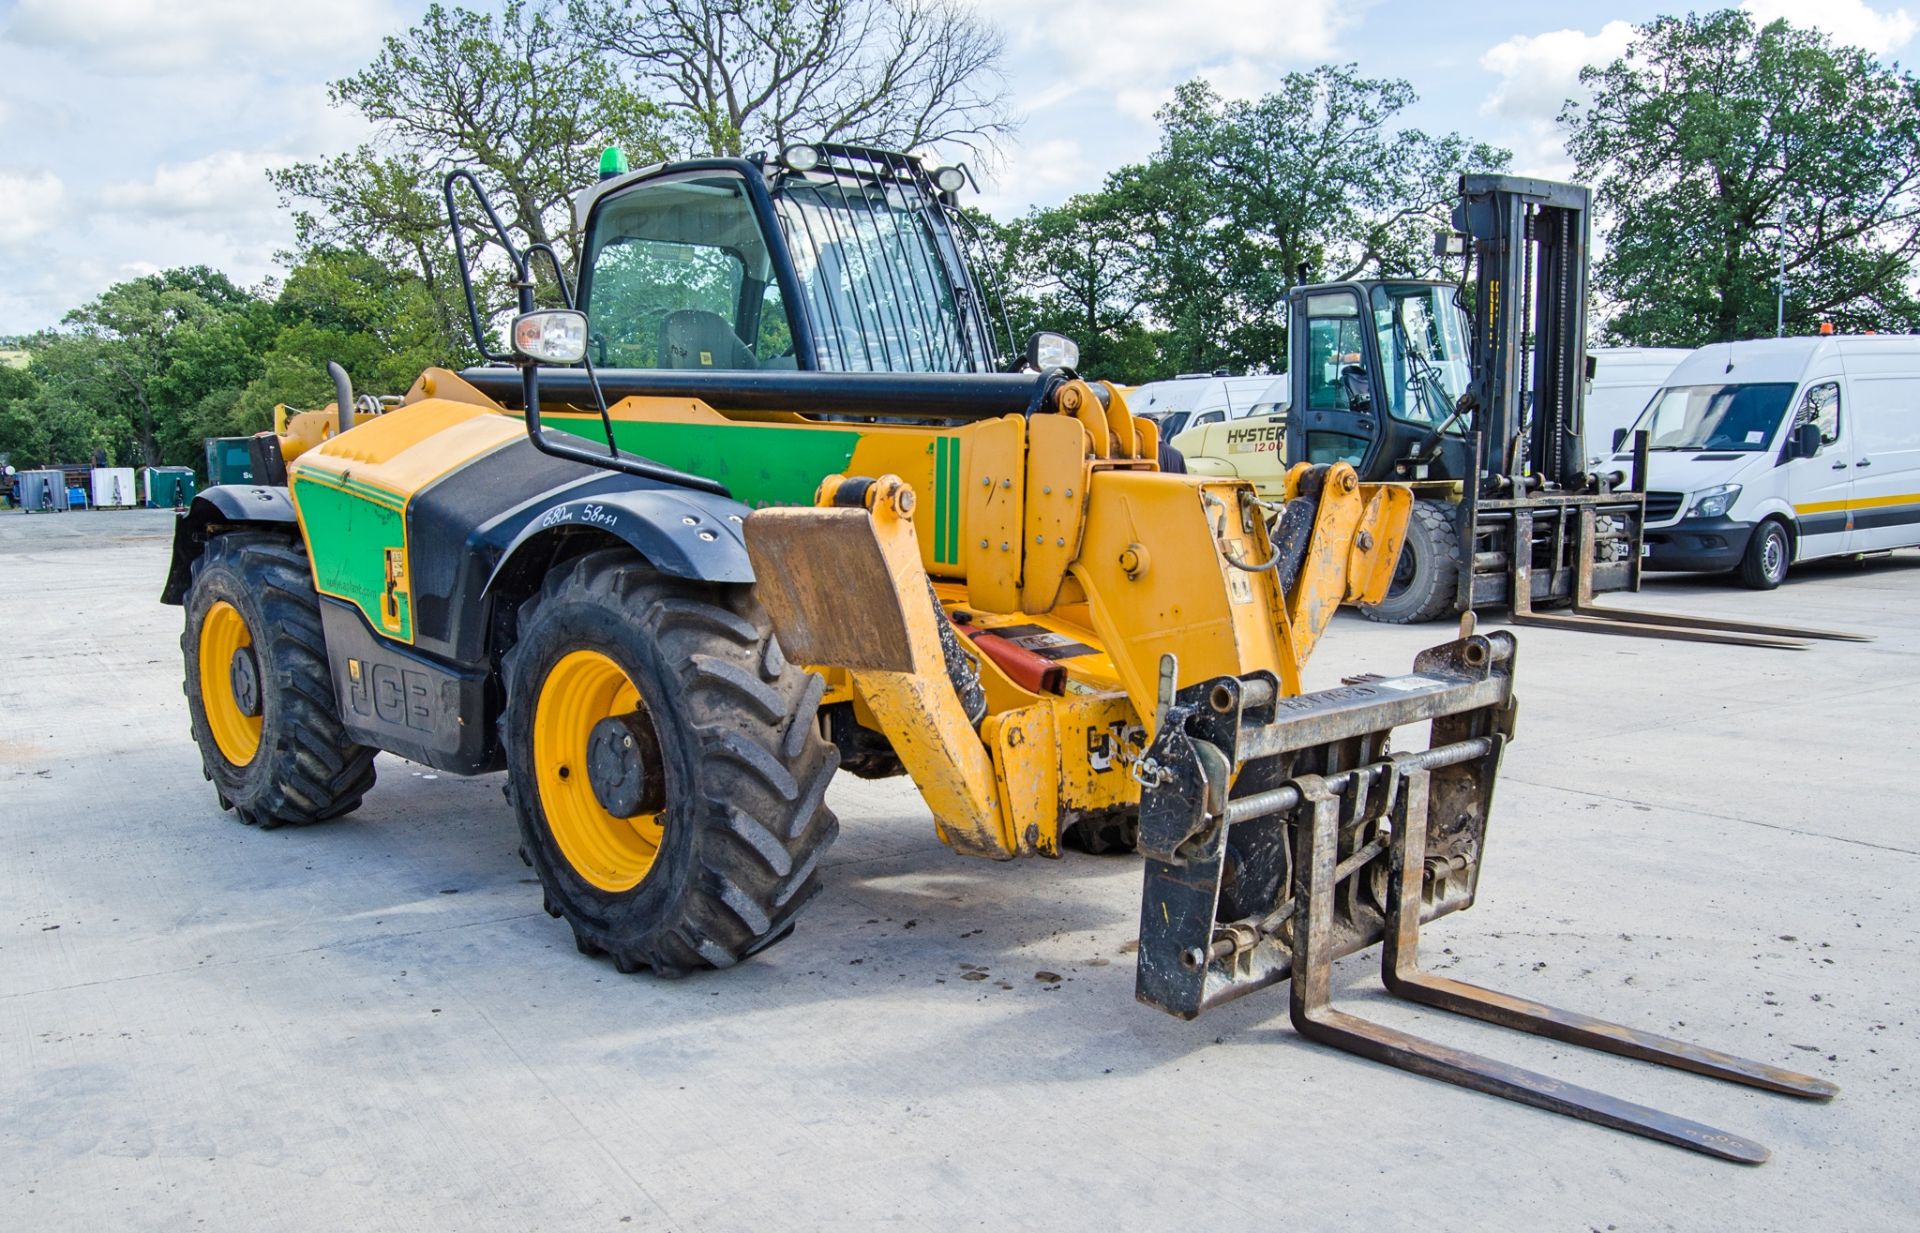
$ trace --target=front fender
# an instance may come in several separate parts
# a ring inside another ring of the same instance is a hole
[[[626,489],[558,501],[528,522],[511,543],[486,581],[485,592],[491,595],[503,580],[522,571],[530,561],[550,560],[561,538],[585,535],[620,541],[630,545],[661,573],[694,580],[722,583],[750,583],[755,579],[742,537],[742,526],[751,508],[731,499],[688,489]]]
[[[278,529],[298,526],[295,511],[286,488],[260,485],[221,485],[198,492],[189,509],[176,520],[171,562],[160,602],[175,605],[182,604],[192,576],[192,565],[203,552],[213,526],[256,524]]]

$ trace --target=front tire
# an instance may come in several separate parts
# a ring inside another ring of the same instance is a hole
[[[282,535],[232,531],[213,538],[195,564],[185,602],[186,624],[181,643],[192,733],[202,752],[204,774],[214,784],[221,805],[247,824],[268,827],[324,821],[354,810],[375,781],[374,749],[352,742],[340,721],[310,569],[305,552]]]
[[[1742,583],[1749,588],[1759,590],[1774,590],[1785,580],[1791,561],[1791,545],[1786,529],[1780,522],[1769,519],[1758,526],[1749,542],[1737,572]]]
[[[622,973],[648,968],[663,976],[731,965],[786,936],[800,908],[819,890],[818,864],[838,831],[823,798],[838,757],[816,728],[822,679],[786,662],[749,588],[709,586],[663,577],[626,549],[596,551],[556,568],[520,612],[518,639],[504,661],[507,701],[503,722],[511,789],[528,859],[544,886],[549,912],[568,920],[582,954],[607,954]]]
[[[1415,500],[1406,537],[1387,597],[1378,604],[1360,606],[1365,618],[1381,623],[1412,624],[1427,622],[1453,610],[1456,601],[1459,573],[1462,566],[1460,544],[1451,507],[1425,499]]]

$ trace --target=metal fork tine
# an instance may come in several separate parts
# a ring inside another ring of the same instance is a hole
[[[1382,956],[1382,979],[1390,993],[1423,1004],[1557,1040],[1795,1096],[1826,1101],[1838,1092],[1837,1086],[1825,1080],[1429,973],[1418,967],[1419,914],[1424,873],[1429,773],[1416,770],[1406,775],[1394,825],[1392,875],[1388,891],[1387,927]]]
[[[1290,1008],[1295,1028],[1309,1038],[1404,1070],[1734,1162],[1758,1165],[1768,1159],[1767,1149],[1751,1140],[1498,1061],[1441,1045],[1330,1008],[1331,939],[1341,800],[1314,776],[1296,780],[1310,806],[1310,817],[1299,830],[1296,898],[1304,907],[1295,923]],[[1411,871],[1391,880],[1389,895],[1397,904],[1410,885],[1410,912],[1391,911],[1386,944],[1411,953],[1406,942],[1417,937],[1427,797],[1427,771],[1415,770],[1405,778],[1395,820],[1394,852],[1413,861],[1397,868]],[[1400,837],[1410,832],[1422,836],[1416,843]]]
[[[1292,1020],[1297,1030],[1311,1039],[1402,1069],[1535,1107],[1739,1163],[1760,1165],[1770,1153],[1763,1145],[1737,1135],[1465,1051],[1454,1049],[1328,1008],[1303,1012],[1296,1004]]]

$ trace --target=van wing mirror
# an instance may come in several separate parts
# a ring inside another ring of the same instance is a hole
[[[1612,450],[1616,453],[1622,449],[1628,436],[1628,428],[1622,427],[1615,429],[1612,438]]]
[[[1790,442],[1791,456],[1812,458],[1818,454],[1822,444],[1821,432],[1817,423],[1807,422],[1796,426]]]

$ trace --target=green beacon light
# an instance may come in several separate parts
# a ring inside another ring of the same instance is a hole
[[[609,146],[603,152],[600,158],[599,173],[600,179],[604,180],[627,173],[630,169],[627,156],[619,146]]]

